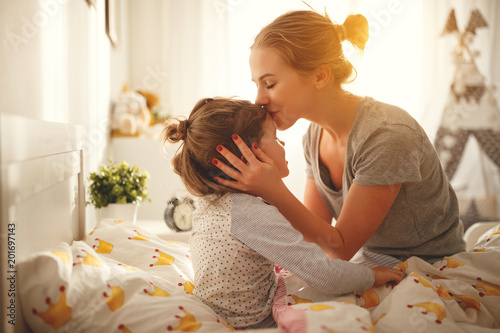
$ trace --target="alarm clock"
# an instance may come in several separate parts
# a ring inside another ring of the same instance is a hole
[[[181,200],[176,197],[174,197],[167,202],[167,206],[164,215],[164,219],[168,227],[176,231],[187,231],[191,230],[192,226],[192,221],[193,213],[195,209],[195,205],[193,199],[186,197]]]

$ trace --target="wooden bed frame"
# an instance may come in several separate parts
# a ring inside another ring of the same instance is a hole
[[[1,217],[0,221],[1,253],[1,287],[0,294],[1,298],[2,332],[26,332],[30,331],[23,319],[17,286],[18,279],[16,265],[32,253],[49,249],[63,241],[70,243],[74,240],[81,240],[86,232],[85,217],[85,194],[83,160],[83,127],[28,118],[10,114],[0,114],[0,158],[1,166],[0,187]]]

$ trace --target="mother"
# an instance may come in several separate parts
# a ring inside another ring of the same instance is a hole
[[[349,260],[362,248],[365,255],[388,255],[401,261],[415,255],[431,262],[464,250],[463,225],[459,218],[457,198],[442,168],[434,147],[419,124],[406,112],[398,107],[380,102],[372,98],[354,95],[343,88],[355,71],[352,65],[344,56],[342,42],[346,39],[362,51],[368,38],[368,21],[361,15],[349,15],[343,24],[334,24],[328,16],[312,11],[293,11],[282,15],[260,31],[251,48],[250,64],[252,77],[258,88],[256,103],[266,108],[279,131],[288,129],[300,118],[310,120],[311,124],[303,138],[303,145],[307,166],[307,179],[303,205],[284,185],[272,160],[256,146],[249,148],[239,139],[234,140],[245,158],[239,159],[222,146],[217,149],[235,168],[217,162],[218,167],[233,179],[214,178],[220,184],[259,196],[278,208],[293,226],[303,234],[306,240],[317,243],[328,256]],[[337,221],[332,227],[332,218]]]

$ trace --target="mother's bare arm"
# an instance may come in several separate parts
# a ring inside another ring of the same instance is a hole
[[[304,198],[303,202],[305,206],[312,212],[320,217],[329,224],[332,224],[332,220],[333,218],[332,214],[320,194],[318,190],[315,181],[311,178],[306,179]]]

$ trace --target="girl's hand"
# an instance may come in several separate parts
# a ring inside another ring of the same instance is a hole
[[[403,272],[400,270],[384,266],[380,266],[376,267],[371,268],[374,273],[375,277],[375,281],[373,286],[377,286],[390,282],[395,285],[401,282]]]
[[[273,159],[267,155],[254,143],[251,150],[240,137],[235,134],[232,138],[244,157],[241,160],[223,146],[217,146],[218,152],[228,160],[236,170],[228,166],[219,160],[214,158],[213,162],[218,168],[235,181],[232,181],[217,177],[213,179],[222,185],[247,193],[260,197],[271,203],[274,195],[278,195],[285,185],[282,181],[277,167]]]

